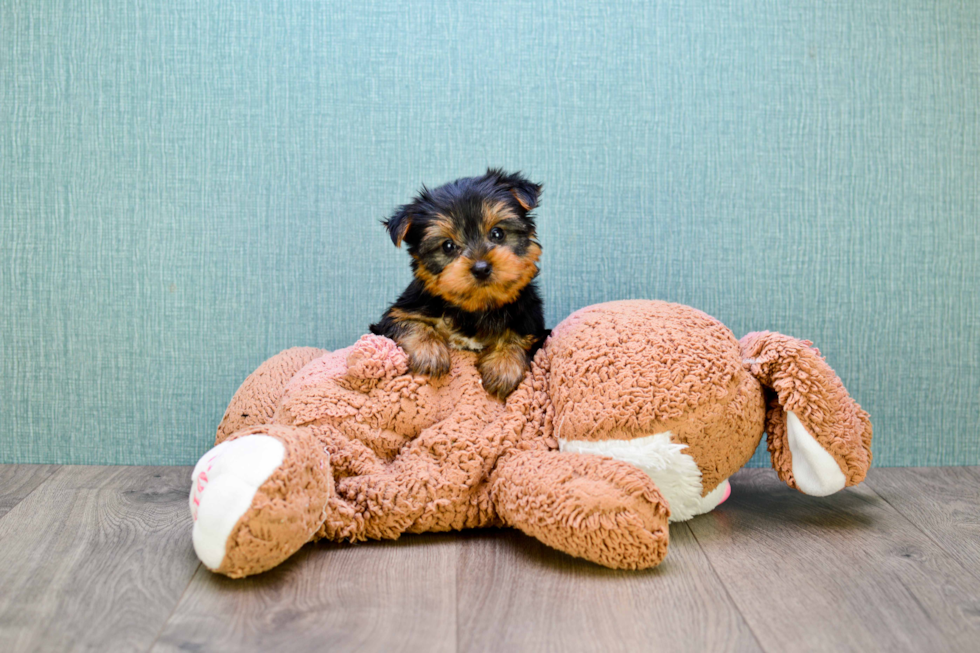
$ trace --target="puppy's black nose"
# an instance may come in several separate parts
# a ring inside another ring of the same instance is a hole
[[[492,271],[492,267],[490,263],[483,260],[479,260],[472,265],[471,272],[476,279],[481,280],[486,280],[490,275]]]

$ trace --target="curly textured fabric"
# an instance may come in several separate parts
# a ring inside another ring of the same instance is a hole
[[[627,463],[586,454],[564,454],[551,451],[537,451],[530,454],[505,457],[498,466],[493,482],[493,499],[504,521],[547,544],[571,554],[612,568],[641,569],[657,565],[667,553],[669,508],[645,474]]]
[[[299,370],[309,362],[326,354],[325,350],[309,347],[295,347],[287,350],[267,360],[246,379],[234,396],[228,407],[218,428],[216,443],[221,442],[239,430],[258,424],[271,423],[283,391]]]
[[[392,340],[368,334],[351,347],[335,351],[289,349],[267,361],[240,386],[218,430],[218,441],[261,434],[277,438],[286,446],[285,460],[263,486],[228,538],[226,559],[217,571],[233,576],[253,574],[276,565],[307,540],[324,538],[336,541],[395,538],[406,532],[442,531],[494,525],[513,526],[564,552],[610,567],[636,569],[657,565],[667,552],[670,506],[644,468],[600,454],[559,452],[559,437],[591,442],[617,440],[621,443],[603,450],[614,452],[648,441],[651,434],[664,433],[695,465],[704,497],[748,461],[761,438],[767,414],[763,386],[769,387],[781,410],[793,410],[844,471],[850,485],[861,480],[869,462],[870,423],[809,343],[774,334],[750,335],[740,342],[720,322],[690,307],[654,301],[623,301],[587,307],[561,323],[536,355],[522,383],[503,405],[484,391],[472,352],[452,351],[451,372],[437,379],[410,374],[406,355]],[[772,458],[788,484],[794,484],[775,410],[770,409]]]
[[[556,328],[550,349],[552,356],[551,394],[558,414],[557,436],[568,439],[600,439],[671,430],[681,420],[688,420],[691,414],[734,395],[736,377],[741,371],[738,343],[728,329],[706,314],[682,305],[645,301],[619,301],[587,307],[572,314]]]
[[[555,329],[549,348],[553,362],[549,389],[555,405],[556,436],[570,440],[628,439],[670,431],[672,441],[685,444],[702,469],[703,496],[744,465],[754,452],[763,431],[764,405],[761,388],[743,366],[739,344],[729,329],[710,316],[688,306],[654,301],[630,300],[590,306],[572,314]],[[741,434],[756,434],[760,437],[745,437]]]

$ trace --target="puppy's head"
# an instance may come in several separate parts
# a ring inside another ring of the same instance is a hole
[[[520,173],[510,174],[491,168],[483,176],[462,178],[432,190],[424,188],[411,203],[403,206],[384,223],[395,245],[405,242],[413,259],[413,269],[428,291],[467,311],[474,312],[489,310],[511,303],[538,272],[536,263],[541,253],[540,245],[535,240],[535,225],[531,212],[536,206],[542,187],[525,179]]]

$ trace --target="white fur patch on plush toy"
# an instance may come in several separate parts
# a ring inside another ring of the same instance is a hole
[[[189,501],[194,524],[192,534],[194,548],[200,560],[210,569],[217,569],[224,559],[226,543],[236,523],[249,508],[256,492],[282,463],[286,449],[277,439],[263,435],[250,435],[235,440],[221,443],[206,453],[195,466],[192,477],[192,489]]]
[[[814,496],[826,496],[845,488],[846,477],[831,454],[824,449],[806,429],[796,415],[791,411],[786,411],[787,419],[787,436],[792,459],[792,470],[797,486],[803,493]]]
[[[669,505],[671,522],[686,521],[697,515],[714,509],[727,495],[728,484],[727,479],[702,498],[702,475],[694,459],[682,451],[688,445],[671,442],[670,431],[628,440],[614,439],[599,441],[571,440],[558,439],[561,452],[596,454],[629,463],[637,467],[649,476]]]

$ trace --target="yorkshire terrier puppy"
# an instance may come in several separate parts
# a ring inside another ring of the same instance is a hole
[[[432,190],[424,188],[412,202],[399,208],[384,224],[396,247],[405,241],[412,259],[413,281],[377,323],[370,326],[372,333],[392,338],[408,353],[412,372],[440,377],[450,370],[450,347],[479,352],[478,365],[485,390],[503,401],[525,377],[530,358],[546,336],[541,301],[534,282],[541,249],[536,239],[533,211],[542,188],[518,174],[509,174],[491,168],[483,176],[460,179]]]

